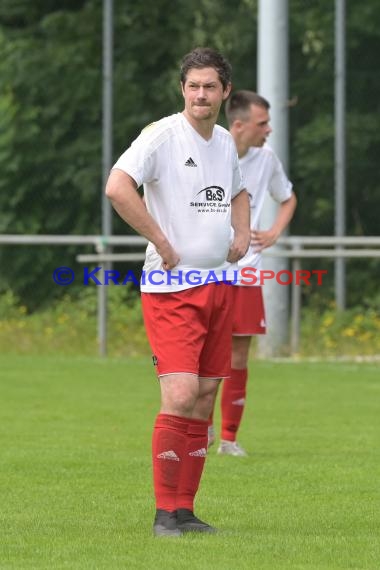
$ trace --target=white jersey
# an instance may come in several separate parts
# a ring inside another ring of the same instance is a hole
[[[250,147],[248,151],[239,161],[245,187],[249,193],[251,213],[251,229],[256,230],[260,230],[260,217],[266,195],[268,192],[276,202],[281,203],[289,199],[292,193],[292,184],[287,177],[280,161],[270,146],[266,144],[262,147]],[[254,248],[250,246],[245,256],[231,267],[236,272],[238,284],[241,279],[241,269],[244,267],[252,267],[256,269],[257,282],[254,284],[259,285],[259,277],[258,272],[261,268],[262,256],[262,252],[254,252]]]
[[[148,244],[140,289],[145,292],[163,292],[183,290],[204,283],[211,282],[215,275],[216,279],[223,280],[229,264],[226,259],[231,241],[231,201],[243,188],[236,148],[230,132],[215,124],[211,140],[205,141],[180,112],[147,126],[113,166],[130,175],[138,185],[144,185],[144,195],[147,209],[159,225],[181,259],[179,263],[170,273],[163,271],[162,260],[152,243]]]

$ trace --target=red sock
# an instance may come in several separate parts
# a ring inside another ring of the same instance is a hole
[[[152,447],[153,473],[154,489],[156,500],[156,508],[165,510],[171,512],[176,509],[176,502],[177,492],[181,469],[184,462],[187,440],[187,434],[189,419],[177,416],[166,414],[158,414],[153,430]]]
[[[204,420],[190,419],[187,431],[187,443],[186,452],[183,462],[177,496],[177,508],[185,508],[194,511],[194,499],[198,489],[204,466],[207,450],[207,439],[208,421]]]
[[[221,439],[229,441],[235,441],[237,432],[239,428],[241,421],[245,405],[246,387],[248,375],[247,369],[231,369],[231,378],[223,380],[221,403],[222,424]]]

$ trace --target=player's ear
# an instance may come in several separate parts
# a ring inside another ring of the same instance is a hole
[[[228,97],[230,94],[232,88],[232,84],[230,83],[229,82],[224,90],[223,95],[223,101],[225,101]]]
[[[183,85],[182,81],[180,81],[181,91],[183,96],[185,96],[184,89],[184,83]]]
[[[244,122],[243,121],[239,119],[235,119],[233,122],[233,126],[235,130],[239,132],[242,128],[244,124]]]

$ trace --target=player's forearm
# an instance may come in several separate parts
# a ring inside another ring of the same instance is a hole
[[[246,234],[250,232],[250,212],[249,197],[247,191],[243,190],[236,196],[232,199],[231,204],[231,224],[234,230],[235,234],[239,233]]]
[[[235,263],[244,256],[248,249],[250,241],[250,210],[248,193],[244,190],[237,195],[231,202],[231,224],[234,230],[234,238],[229,250],[227,260],[231,263]]]
[[[289,224],[294,214],[297,202],[296,197],[294,193],[292,193],[291,197],[286,201],[280,204],[279,210],[275,221],[270,230],[275,237],[276,240],[286,228]]]

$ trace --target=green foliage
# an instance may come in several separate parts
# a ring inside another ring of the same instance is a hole
[[[295,184],[298,196],[298,205],[301,201],[301,207],[296,213],[294,226],[304,225],[306,221],[310,229],[306,234],[323,235],[332,235],[334,231],[334,203],[332,191],[334,184],[334,175],[333,152],[334,143],[333,138],[333,121],[331,116],[319,116],[298,129],[294,147],[297,177]],[[325,180],[325,187],[330,190],[330,194],[321,191],[321,180]],[[306,231],[296,233],[304,235]]]
[[[26,306],[21,304],[10,290],[0,296],[0,343],[1,351],[10,351],[15,350],[20,353],[78,355],[96,355],[98,351],[97,334],[97,287],[93,285],[82,289],[79,295],[75,297],[66,294],[47,308],[29,314]],[[107,287],[108,301],[108,340],[109,354],[115,356],[139,354],[150,354],[142,319],[138,292],[126,286],[120,287]]]
[[[290,109],[291,143],[291,175],[299,199],[295,220],[292,226],[292,233],[304,235],[331,235],[334,230],[334,3],[329,0],[323,0],[317,3],[300,0],[290,0],[289,6],[290,22],[290,94],[298,103]],[[377,71],[376,55],[380,48],[380,30],[374,23],[380,18],[380,5],[372,0],[367,0],[359,5],[347,3],[346,17],[347,113],[346,119],[347,187],[347,214],[346,219],[347,235],[378,235],[377,205],[380,195],[380,189],[376,157],[380,154],[380,138],[375,117],[379,111],[379,101],[375,94],[380,90],[380,77]],[[368,282],[377,277],[369,271],[367,277]]]
[[[329,307],[321,310],[321,300],[324,307],[324,300],[316,297],[311,305],[303,310],[302,321],[300,355],[313,355],[321,357],[357,356],[380,355],[380,297],[378,293],[376,298],[366,300],[360,305],[342,312],[337,311],[335,306],[332,302]]]
[[[99,8],[88,2],[80,12],[67,10],[44,12],[28,26],[3,26],[0,30],[0,48],[3,54],[0,65],[0,107],[4,112],[1,119],[0,152],[0,231],[4,233],[54,234],[79,233],[99,233],[101,186],[101,123],[100,104],[101,82],[101,25]],[[39,303],[52,294],[51,283],[45,284],[43,276],[53,258],[52,248],[40,247],[38,256],[31,256],[29,248],[19,249],[14,264],[14,251],[2,250],[0,257],[0,263],[8,268],[6,278],[27,302]]]
[[[99,234],[101,229],[102,167],[102,3],[98,0],[46,0],[2,0],[0,11],[0,233]],[[182,108],[178,69],[181,56],[197,45],[210,45],[223,51],[233,63],[233,87],[256,89],[257,29],[257,0],[196,0],[192,1],[146,0],[142,3],[114,2],[114,112],[113,159],[117,158],[146,124]],[[291,230],[293,234],[332,235],[334,227],[334,3],[329,0],[312,1],[289,0],[290,108],[290,173],[298,198],[298,207]],[[380,77],[377,60],[380,44],[380,4],[375,0],[365,0],[359,4],[347,3],[347,221],[347,235],[378,235],[377,205],[380,197],[377,158],[380,152],[380,136],[378,127]],[[36,254],[26,247],[0,249],[0,265],[7,270],[1,272],[0,290],[13,289],[28,307],[35,308],[58,294],[45,277],[54,263],[53,247],[39,247]],[[352,307],[363,290],[371,296],[379,265],[370,262],[365,272],[365,278],[353,281],[355,292],[349,301]],[[116,234],[134,232],[115,215],[112,223]],[[74,257],[73,248],[63,248],[62,257],[72,264]]]
[[[83,288],[78,296],[66,294],[49,307],[30,314],[27,308],[10,290],[0,295],[0,352],[15,351],[22,354],[96,355],[98,351],[97,336],[97,300],[98,288],[94,285]],[[380,297],[378,296],[342,313],[336,311],[332,303],[326,304],[326,297],[314,292],[309,299],[309,306],[303,308],[300,350],[298,356],[305,357],[375,356],[380,354]],[[150,351],[143,323],[139,294],[136,290],[128,286],[107,287],[108,301],[108,355],[113,356],[149,355]]]

